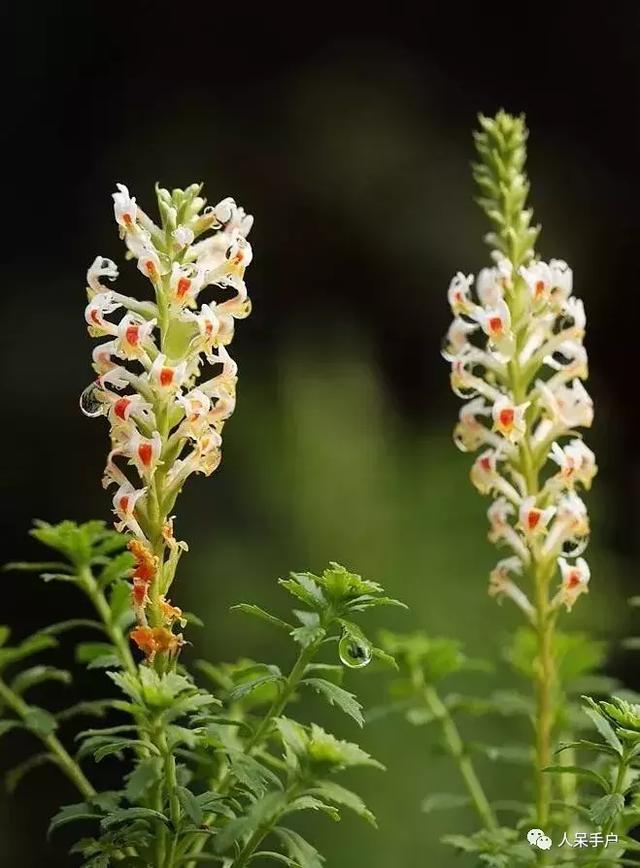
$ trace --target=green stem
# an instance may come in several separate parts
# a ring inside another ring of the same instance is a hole
[[[86,777],[78,764],[70,755],[56,736],[52,734],[44,736],[34,733],[46,747],[56,763],[67,777],[76,787],[85,799],[89,799],[96,795],[95,789]],[[0,678],[0,699],[20,717],[23,721],[27,721],[30,710],[29,705]]]
[[[540,828],[546,829],[548,823],[551,797],[551,777],[543,770],[551,765],[552,733],[555,715],[554,701],[555,687],[555,664],[553,650],[553,640],[555,620],[549,610],[548,579],[537,569],[535,575],[536,609],[536,630],[538,651],[535,677],[536,687],[536,808],[537,822]]]
[[[291,671],[281,692],[273,702],[256,730],[244,747],[244,752],[250,755],[257,749],[268,735],[271,727],[272,721],[280,715],[303,677],[307,666],[317,652],[323,640],[319,640],[302,649]],[[229,769],[222,778],[216,788],[218,795],[227,795],[234,781],[234,775]],[[189,855],[196,856],[201,852],[207,842],[201,835],[196,841]],[[207,825],[213,822],[215,815],[211,814],[204,820]],[[193,868],[195,863],[189,862],[189,868]]]
[[[121,630],[114,624],[110,607],[103,591],[98,584],[90,568],[86,566],[79,570],[79,577],[82,587],[94,606],[102,621],[108,636],[117,651],[121,663],[124,669],[137,678],[137,666],[134,659],[127,639]]]
[[[457,765],[475,809],[484,825],[488,830],[493,831],[498,828],[497,820],[478,777],[471,759],[465,749],[464,743],[457,727],[451,715],[434,687],[428,684],[422,684],[422,694],[427,708],[441,725],[447,746]]]

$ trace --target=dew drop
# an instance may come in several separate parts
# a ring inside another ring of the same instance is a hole
[[[338,647],[338,651],[341,662],[346,666],[353,668],[360,668],[369,664],[372,658],[372,650],[370,644],[361,638],[353,635],[352,633],[345,631],[340,639]]]
[[[100,397],[103,393],[96,380],[86,387],[80,395],[79,404],[81,410],[84,415],[88,417],[93,418],[100,416],[103,412],[103,404]]]

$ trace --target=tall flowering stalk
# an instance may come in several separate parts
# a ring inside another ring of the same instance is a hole
[[[479,451],[470,473],[475,488],[493,499],[488,511],[490,540],[510,551],[490,573],[489,594],[514,601],[535,631],[537,639],[536,682],[536,820],[543,829],[549,818],[551,778],[542,771],[551,765],[556,719],[560,698],[554,659],[554,633],[561,608],[570,611],[579,596],[587,591],[591,572],[583,556],[589,533],[588,511],[578,492],[589,488],[597,469],[593,452],[587,447],[576,429],[592,425],[593,405],[582,381],[588,377],[587,356],[583,343],[586,319],[582,301],[572,295],[572,270],[561,260],[542,261],[533,249],[540,229],[532,225],[532,211],[527,205],[529,186],[525,171],[527,129],[522,118],[499,112],[494,119],[480,117],[480,130],[474,135],[479,161],[473,173],[480,190],[479,202],[494,228],[486,239],[492,250],[493,266],[482,269],[476,280],[460,272],[452,279],[447,296],[454,316],[442,355],[450,362],[452,391],[465,400],[454,433],[455,444],[464,452]]]
[[[102,484],[116,487],[113,503],[117,529],[134,535],[129,547],[137,562],[132,577],[132,598],[137,624],[130,638],[161,671],[175,657],[184,640],[178,629],[185,624],[181,610],[167,599],[180,557],[187,546],[174,538],[172,514],[177,497],[188,477],[197,472],[209,476],[220,463],[223,425],[234,411],[237,367],[226,350],[234,335],[234,320],[246,317],[251,310],[243,275],[253,256],[247,237],[254,219],[229,197],[208,208],[198,184],[172,191],[156,188],[161,224],[157,225],[138,205],[121,183],[113,196],[115,218],[128,252],[150,285],[154,300],[143,300],[115,291],[111,284],[118,278],[118,269],[113,261],[98,255],[87,272],[88,300],[85,317],[91,337],[108,339],[93,351],[93,365],[98,377],[81,396],[81,406],[87,415],[105,415],[109,420],[111,444]],[[206,291],[215,288],[215,300]]]

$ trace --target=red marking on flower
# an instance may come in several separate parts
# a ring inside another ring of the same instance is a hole
[[[576,571],[572,571],[568,576],[566,580],[566,585],[568,589],[574,589],[581,584],[580,574]]]
[[[128,549],[132,553],[136,560],[135,570],[133,574],[134,584],[137,579],[148,584],[154,579],[157,572],[158,559],[145,544],[137,540],[131,540],[128,545]]]
[[[139,325],[131,325],[126,328],[125,334],[125,338],[128,343],[133,346],[137,346],[139,342]]]
[[[159,377],[159,381],[162,386],[169,386],[173,382],[174,374],[174,370],[168,367],[163,367],[160,371]]]
[[[182,298],[186,295],[189,290],[191,286],[192,281],[186,277],[182,277],[178,282],[176,290],[176,294],[178,298]]]
[[[92,322],[99,326],[103,323],[102,322],[97,309],[96,308],[92,308],[90,314],[90,318]]]
[[[539,296],[543,294],[545,288],[545,284],[544,281],[540,280],[536,282],[535,287],[535,292],[536,296]]]
[[[210,337],[213,332],[213,322],[210,320],[206,320],[205,327],[205,334]]]
[[[499,419],[500,423],[503,428],[509,428],[514,424],[515,413],[513,408],[506,408],[501,410],[499,414]]]
[[[539,510],[530,510],[527,515],[527,525],[530,530],[532,530],[536,528],[541,518],[541,514]]]
[[[120,498],[119,503],[120,508],[122,512],[127,512],[129,507],[129,498],[126,494]]]
[[[498,316],[494,316],[489,318],[489,327],[490,331],[494,334],[499,334],[503,329],[503,325],[502,318]]]
[[[126,415],[127,409],[131,403],[131,399],[124,397],[117,399],[114,405],[114,412],[117,417],[126,422]]]
[[[132,216],[128,213],[124,213],[122,216],[123,221],[127,227],[131,227],[133,223]]]
[[[133,605],[139,608],[143,606],[147,599],[147,591],[148,583],[143,581],[136,580],[134,579],[132,590]]]
[[[479,463],[482,469],[487,473],[491,472],[491,462],[490,457],[486,456],[479,459]]]
[[[138,448],[138,455],[143,465],[147,467],[151,464],[152,456],[153,452],[151,443],[147,442],[142,442]]]
[[[156,266],[153,260],[149,259],[143,263],[143,267],[147,275],[152,279],[156,276],[157,272]]]

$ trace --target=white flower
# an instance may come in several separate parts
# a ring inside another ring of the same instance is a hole
[[[188,247],[194,241],[194,232],[189,226],[180,225],[172,232],[172,236],[175,240],[180,248]]]
[[[499,300],[493,308],[476,308],[475,317],[489,339],[490,344],[504,356],[509,359],[513,354],[515,345],[514,338],[511,328],[511,316],[508,305],[503,300]]]
[[[460,355],[469,345],[468,336],[476,330],[478,326],[476,324],[468,322],[459,317],[455,317],[450,326],[445,341],[445,345],[442,351],[442,356],[448,361],[452,361]]]
[[[582,427],[590,427],[593,421],[593,403],[583,384],[576,377],[570,385],[561,384],[554,389],[550,389],[544,382],[538,381],[537,386],[543,403],[552,421],[567,428]]]
[[[461,451],[473,451],[485,442],[490,432],[476,417],[481,416],[489,416],[491,411],[489,407],[485,402],[483,397],[479,396],[463,405],[459,412],[459,420],[454,432],[454,441]]]
[[[553,306],[560,307],[571,295],[573,287],[573,274],[571,269],[564,260],[553,259],[549,262],[552,278],[552,287],[551,300]]]
[[[543,304],[549,300],[554,278],[551,268],[545,262],[537,261],[527,268],[522,266],[520,269],[520,274],[523,278],[528,288],[529,292],[534,304]]]
[[[129,530],[137,537],[144,539],[144,534],[134,514],[137,503],[146,493],[146,488],[140,489],[134,489],[130,484],[126,483],[119,488],[113,498],[114,511],[120,521],[116,525],[116,530]]]
[[[118,326],[117,331],[118,338],[117,343],[117,350],[125,359],[138,359],[145,353],[144,347],[145,343],[151,340],[157,320],[145,320],[136,314],[128,313],[123,317]]]
[[[119,272],[116,264],[111,260],[101,256],[97,256],[88,270],[86,275],[88,285],[94,293],[101,293],[108,289],[100,281],[100,277],[105,277],[111,281],[117,280]]]
[[[128,230],[132,228],[136,222],[137,216],[137,208],[135,198],[130,197],[128,188],[121,183],[116,184],[118,189],[117,193],[112,194],[114,205],[114,211],[116,222],[125,229]]]
[[[492,415],[494,422],[494,429],[500,433],[510,441],[514,443],[518,442],[526,431],[525,413],[531,402],[525,402],[519,405],[514,405],[508,397],[502,395],[494,404],[492,410]]]
[[[154,472],[159,461],[162,448],[162,443],[160,435],[158,431],[154,431],[151,438],[143,437],[138,430],[134,427],[126,442],[125,448],[123,450],[131,459],[137,470],[141,478],[148,479]]]
[[[481,494],[488,494],[494,487],[498,477],[497,468],[497,457],[495,451],[491,450],[487,450],[477,457],[472,466],[470,473],[471,481]]]
[[[164,354],[160,353],[156,358],[149,372],[149,380],[163,393],[174,392],[182,386],[186,376],[186,362],[184,361],[176,365],[169,365]]]
[[[590,570],[588,565],[584,558],[578,558],[574,564],[570,564],[564,557],[558,557],[558,563],[561,571],[562,581],[561,587],[553,602],[557,605],[565,605],[567,612],[571,610],[577,599],[582,594],[588,592],[588,586],[590,579]]]
[[[588,490],[591,486],[592,481],[597,472],[597,467],[593,451],[580,439],[575,438],[562,449],[557,442],[553,442],[549,456],[560,468],[560,477],[567,486],[572,486],[579,482]]]
[[[519,511],[519,526],[526,536],[534,536],[542,534],[546,531],[547,525],[556,512],[556,506],[550,506],[543,509],[536,506],[536,499],[533,495],[528,497],[523,501]]]
[[[483,307],[494,307],[504,300],[504,287],[505,277],[498,268],[484,268],[479,272],[476,282],[475,287],[478,298]]]
[[[469,275],[465,276],[462,272],[458,272],[452,279],[448,291],[448,300],[454,315],[458,315],[462,313],[469,314],[473,308],[470,295],[473,280],[473,275]]]
[[[490,574],[489,591],[490,596],[500,598],[507,596],[522,609],[529,618],[534,618],[535,611],[527,597],[517,585],[510,578],[511,574],[522,575],[522,561],[517,557],[514,556],[500,560]]]
[[[98,292],[89,302],[85,310],[85,320],[89,327],[90,335],[97,336],[108,334],[115,335],[119,333],[116,325],[105,320],[104,317],[121,307],[121,304],[115,300],[112,291]]]

